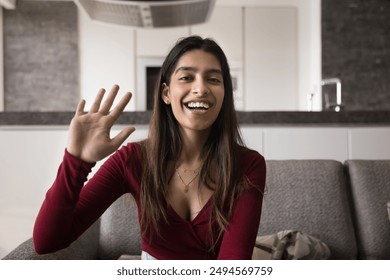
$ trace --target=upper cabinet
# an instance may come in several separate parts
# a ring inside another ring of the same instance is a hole
[[[213,11],[211,18],[207,23],[191,26],[191,34],[198,35],[215,39],[225,52],[228,59],[232,64],[242,61],[243,57],[243,32],[242,13],[243,9],[239,6],[233,7],[216,6]]]
[[[198,35],[215,39],[225,52],[230,65],[234,88],[236,109],[248,111],[292,111],[321,110],[321,89],[320,82],[321,78],[320,39],[320,1],[272,0],[248,0],[238,1],[222,0],[217,2],[209,21],[203,24],[186,27],[162,29],[137,29],[135,38],[137,67],[136,74],[138,95],[145,95],[145,64],[154,65],[160,64],[178,38],[189,35]],[[141,110],[146,108],[146,100],[141,98],[136,106]]]
[[[244,104],[243,63],[244,54],[243,49],[244,42],[243,23],[243,8],[240,6],[216,6],[213,11],[211,18],[207,23],[191,26],[191,34],[214,39],[221,47],[224,51],[228,60],[231,70],[231,74],[233,82],[235,105],[237,110],[245,110]]]
[[[234,1],[224,0],[226,1],[218,1],[209,22],[191,27],[191,33],[214,38],[223,48],[230,63],[235,92],[236,109],[250,111],[294,111],[321,110],[321,94],[320,81],[321,77],[320,42],[320,1],[268,0],[250,1],[252,0]]]
[[[298,30],[297,21],[298,14],[296,7],[252,7],[245,9],[244,51],[245,55],[245,77],[244,81],[245,85],[245,109],[251,111],[263,111],[298,110]]]
[[[103,26],[81,17],[80,22],[81,92],[82,96],[96,92],[97,81],[104,82],[103,87],[115,81],[122,85],[124,89],[134,91],[134,98],[127,110],[150,110],[151,98],[151,91],[154,87],[149,77],[155,77],[158,68],[169,51],[178,39],[192,34],[215,39],[225,52],[230,65],[234,88],[236,109],[247,111],[305,111],[310,108],[315,111],[321,110],[321,75],[320,0],[303,1],[295,0],[218,0],[209,20],[203,24],[171,28],[160,28],[150,29],[136,28],[132,29],[115,26]],[[150,69],[150,73],[144,69]]]

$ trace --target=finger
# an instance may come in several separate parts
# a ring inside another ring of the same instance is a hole
[[[83,115],[86,102],[84,99],[81,99],[78,104],[77,107],[75,114],[76,116]]]
[[[111,115],[114,122],[118,119],[120,115],[131,99],[132,98],[132,94],[129,92],[127,92],[121,99],[119,102],[111,112],[110,115]]]
[[[105,93],[105,89],[101,88],[98,92],[94,101],[89,111],[90,112],[94,113],[98,112],[101,102]]]
[[[136,130],[135,129],[134,127],[128,127],[122,130],[112,139],[112,143],[116,151],[119,147],[130,135],[132,133]]]
[[[100,110],[98,111],[105,115],[108,114],[114,101],[117,94],[119,90],[119,86],[118,85],[114,85],[111,90],[109,94],[103,104]]]

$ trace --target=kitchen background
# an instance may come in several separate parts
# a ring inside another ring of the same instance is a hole
[[[317,51],[317,60],[309,53],[320,48],[320,32],[311,31],[309,21],[310,10],[316,7],[312,4],[291,1],[292,7],[282,2],[268,6],[266,1],[260,5],[255,1],[218,1],[209,22],[199,25],[171,28],[149,29],[138,29],[92,22],[82,10],[78,10],[74,2],[60,1],[33,1],[19,0],[17,10],[4,10],[4,79],[5,111],[41,111],[72,110],[80,96],[88,100],[92,99],[99,87],[110,87],[114,82],[135,93],[133,101],[127,110],[145,110],[145,94],[140,85],[142,70],[138,68],[149,60],[161,60],[167,53],[172,44],[180,37],[195,34],[216,38],[226,52],[239,87],[237,94],[236,103],[239,109],[252,111],[283,110],[297,110],[301,107],[307,107],[307,96],[311,89],[311,83],[320,83],[320,55]],[[300,29],[307,37],[297,36]],[[314,75],[308,70],[317,67]],[[311,41],[315,42],[316,46],[311,49]],[[304,93],[304,98],[299,98],[299,92]],[[320,27],[319,14],[316,24]],[[312,1],[317,3],[319,13],[319,1]],[[301,69],[303,73],[296,74]],[[311,36],[314,32],[317,37]]]
[[[238,83],[236,100],[239,108],[246,111],[269,111],[248,114],[241,122],[241,130],[247,145],[263,154],[266,159],[329,159],[342,161],[349,159],[390,159],[390,120],[388,112],[390,108],[389,67],[390,59],[389,22],[390,2],[386,0],[353,0],[347,1],[325,0],[219,0],[209,22],[201,25],[163,29],[142,29],[114,26],[93,22],[70,1],[17,0],[17,8],[12,10],[2,9],[3,64],[4,89],[1,93],[0,107],[6,111],[0,114],[0,258],[32,234],[33,223],[46,191],[52,184],[66,144],[68,115],[59,111],[73,111],[80,97],[92,100],[99,87],[110,87],[114,83],[121,85],[122,90],[133,90],[136,96],[127,110],[132,111],[142,109],[146,100],[138,96],[141,90],[139,67],[149,61],[160,61],[174,41],[179,37],[195,33],[214,36],[225,49]],[[319,110],[323,108],[321,92],[328,93],[330,99],[335,98],[335,84],[321,86],[321,79],[337,77],[341,80],[344,107],[340,113],[326,112],[303,114],[308,108],[309,97],[313,94],[312,109]],[[129,141],[136,141],[147,136],[148,129],[147,122],[135,119],[136,131]],[[50,117],[65,118],[60,126],[56,121],[50,123]],[[20,124],[12,118],[21,116],[12,112],[19,112],[24,118]],[[24,125],[32,118],[41,125]],[[114,135],[127,122],[113,128]],[[45,111],[52,111],[54,115],[46,115]],[[373,116],[373,121],[365,122]]]
[[[238,110],[263,111],[307,110],[309,93],[314,93],[317,99],[322,92],[328,94],[331,101],[335,101],[335,84],[321,87],[319,80],[336,77],[341,81],[344,110],[388,110],[390,106],[390,82],[388,78],[390,70],[390,39],[388,35],[389,27],[390,2],[385,0],[361,0],[339,1],[335,0],[311,1],[274,1],[273,6],[265,1],[244,1],[238,5],[227,1],[218,1],[210,22],[197,26],[146,30],[116,26],[103,26],[98,23],[91,23],[72,1],[40,1],[18,0],[16,10],[3,10],[4,68],[4,111],[72,111],[79,98],[94,95],[98,86],[111,86],[110,79],[104,76],[117,77],[113,81],[138,94],[137,88],[139,77],[137,65],[145,58],[160,58],[164,56],[172,43],[179,37],[191,34],[211,35],[218,40],[225,49],[234,69],[239,76],[239,93],[237,104]],[[301,18],[310,13],[316,14],[309,19],[310,29],[301,27]],[[144,104],[138,100],[129,110],[144,110]],[[323,101],[313,107],[326,109]],[[308,33],[305,39],[299,39],[300,33]],[[304,61],[302,56],[307,56],[309,60]],[[305,73],[309,67],[312,73]]]

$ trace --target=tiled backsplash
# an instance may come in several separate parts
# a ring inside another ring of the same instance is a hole
[[[346,110],[390,110],[390,17],[390,1],[382,0],[350,0],[346,1],[334,0],[322,0],[322,76],[326,78],[337,77],[341,79],[342,87],[342,94]]]
[[[79,72],[77,18],[77,7],[72,1],[30,1],[18,0],[16,10],[4,10],[4,75],[5,111],[55,111],[74,110],[79,98]]]

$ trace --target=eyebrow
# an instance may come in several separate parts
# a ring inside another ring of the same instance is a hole
[[[184,71],[197,72],[198,70],[198,68],[194,67],[187,66],[184,66],[180,67],[175,70],[175,74],[179,72],[180,71]],[[209,69],[205,72],[208,73],[215,73],[223,75],[222,74],[222,70],[218,69]]]

